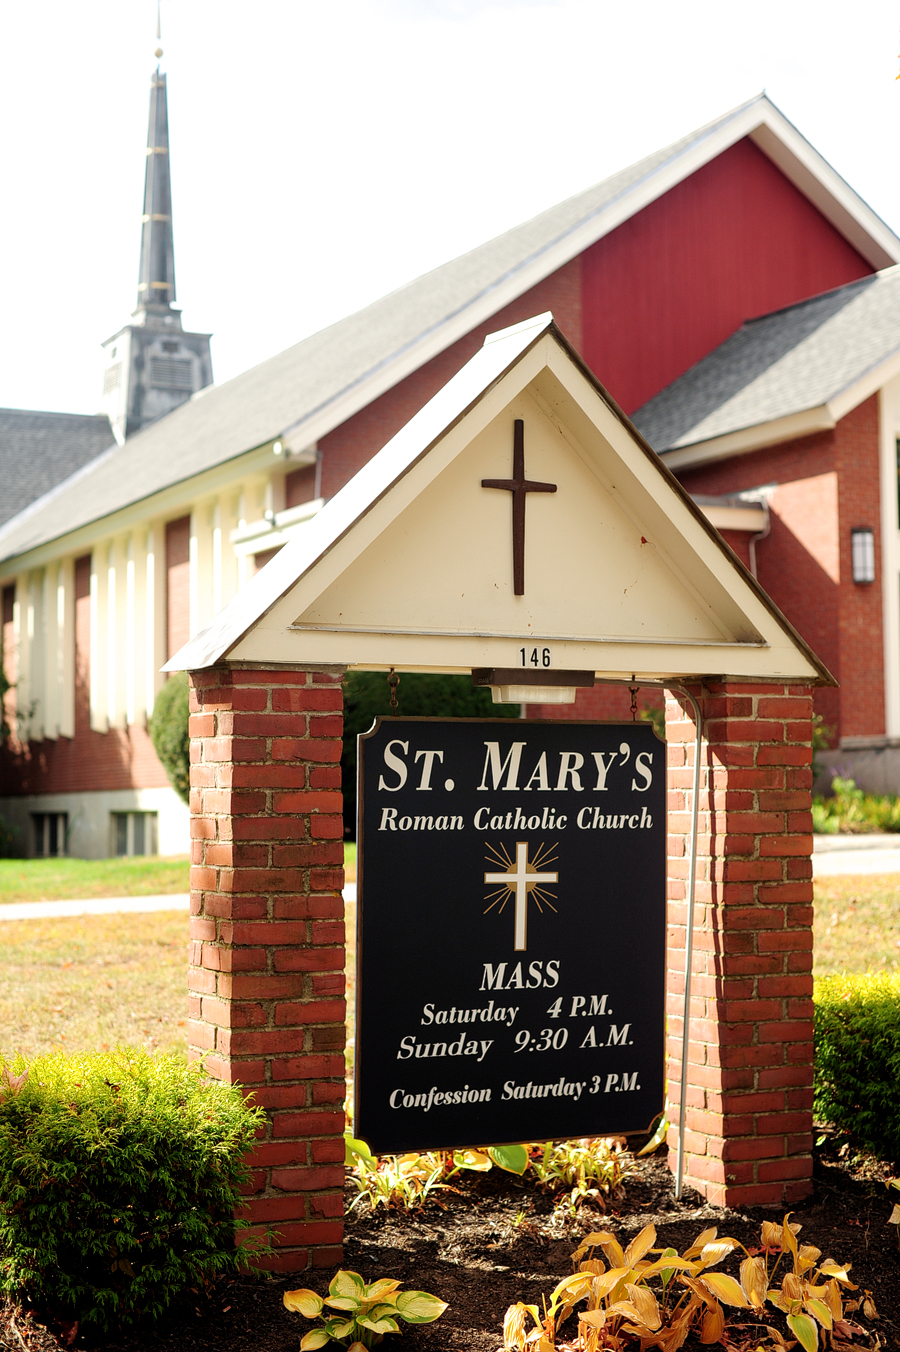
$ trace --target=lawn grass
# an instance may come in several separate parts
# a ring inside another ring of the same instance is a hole
[[[189,861],[187,856],[156,857],[141,856],[137,857],[91,860],[65,857],[22,860],[0,859],[0,905],[33,901],[176,894],[189,892]],[[349,841],[345,846],[345,865],[348,883],[356,880],[356,844]]]
[[[188,930],[185,912],[161,912],[42,920],[0,921],[0,1053],[7,1059],[20,1052],[29,1057],[57,1048],[73,1051],[96,1050],[121,1044],[178,1052],[185,1052],[188,1009],[186,978]]]
[[[0,922],[0,1053],[7,1057],[19,1050],[29,1057],[56,1046],[76,1051],[120,1043],[180,1051],[186,1046],[186,914],[175,912],[106,916]],[[900,875],[822,878],[815,882],[815,970],[820,976],[841,971],[900,970]],[[355,904],[347,903],[347,971],[348,1033],[352,1040],[355,988]],[[348,851],[348,874],[356,856]],[[74,861],[29,861],[54,865]],[[348,1069],[352,1068],[352,1041],[348,1057]]]
[[[816,879],[814,891],[815,973],[823,976],[841,972],[900,971],[900,875],[846,875]]]
[[[0,859],[0,904],[37,901],[185,893],[189,891],[189,862],[187,856],[138,856],[95,860],[61,857],[22,860]]]

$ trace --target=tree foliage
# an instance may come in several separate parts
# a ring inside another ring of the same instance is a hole
[[[189,685],[187,672],[173,674],[156,697],[154,709],[149,725],[150,736],[157,755],[174,789],[185,802],[189,802],[190,764],[189,710]]]

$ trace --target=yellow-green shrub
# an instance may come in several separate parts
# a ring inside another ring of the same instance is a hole
[[[238,1088],[209,1080],[175,1056],[153,1057],[143,1051],[119,1048],[116,1052],[80,1055],[50,1054],[31,1061],[0,1062],[0,1290],[28,1296],[39,1307],[89,1326],[112,1329],[159,1316],[182,1289],[239,1262],[233,1213],[246,1172],[243,1157],[253,1141],[262,1110],[247,1107]]]
[[[852,1131],[860,1142],[887,1159],[900,1160],[900,974],[876,974],[829,976],[815,980],[815,1111],[822,1120]]]

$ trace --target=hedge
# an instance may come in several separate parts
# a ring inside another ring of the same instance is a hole
[[[819,977],[815,983],[815,1087],[814,1106],[818,1119],[852,1132],[859,1142],[886,1160],[900,1161],[900,974],[881,973]]]
[[[238,1087],[206,1080],[197,1066],[188,1066],[179,1058],[120,1048],[113,1052],[79,1055],[49,1054],[30,1061],[0,1062],[0,1290],[27,1299],[49,1314],[107,1331],[158,1318],[182,1290],[241,1263],[244,1253],[236,1244],[234,1209],[247,1174],[244,1158],[254,1139],[263,1110],[247,1106]]]

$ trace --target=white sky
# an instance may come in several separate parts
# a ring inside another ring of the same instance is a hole
[[[898,173],[900,6],[881,0],[756,0],[754,5],[708,0],[162,0],[164,65],[168,73],[177,283],[186,328],[213,332],[213,368],[219,382],[726,111],[765,87],[771,98],[889,224],[900,230],[900,177]],[[4,0],[0,3],[3,200],[0,235],[5,300],[0,328],[0,405],[93,412],[99,396],[100,342],[124,323],[135,302],[149,84],[155,41],[155,0]]]

